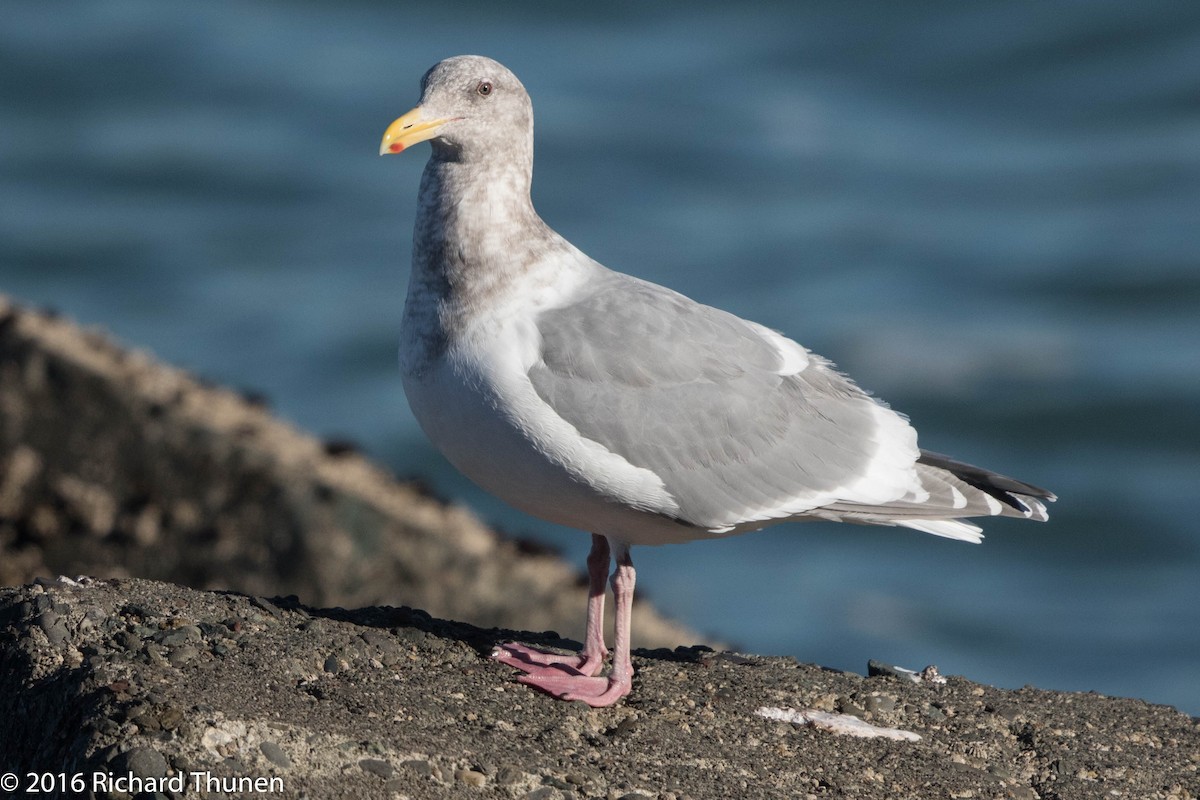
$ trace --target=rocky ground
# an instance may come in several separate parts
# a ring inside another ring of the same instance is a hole
[[[953,676],[944,681],[850,674],[776,658],[714,652],[703,647],[638,652],[634,694],[615,708],[600,710],[554,700],[513,682],[513,671],[486,658],[495,643],[511,638],[570,647],[550,634],[518,633],[443,621],[411,608],[323,609],[234,593],[198,591],[147,580],[61,580],[0,592],[0,772],[84,774],[88,792],[95,788],[93,773],[153,780],[173,778],[184,786],[154,785],[166,797],[444,798],[449,797],[550,798],[1060,798],[1195,799],[1200,793],[1200,722],[1168,707],[1092,694],[996,689]],[[874,738],[859,738],[812,725],[763,718],[763,708],[825,711],[871,725]],[[225,792],[240,781],[261,780],[258,793]],[[128,797],[102,783],[95,796]]]

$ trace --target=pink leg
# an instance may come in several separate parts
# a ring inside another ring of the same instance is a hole
[[[530,674],[551,677],[575,674],[595,677],[602,668],[604,659],[608,652],[604,642],[603,628],[606,578],[610,556],[610,547],[606,537],[592,534],[592,548],[587,558],[589,581],[589,594],[584,647],[579,655],[566,655],[546,651],[516,643],[507,643],[497,646],[491,658]]]
[[[520,681],[567,701],[579,700],[593,707],[605,707],[613,704],[631,692],[633,670],[630,651],[631,609],[636,576],[627,545],[620,544],[615,547],[617,565],[612,577],[612,584],[616,609],[614,658],[612,670],[607,678],[565,674],[546,675],[530,673],[519,677]]]

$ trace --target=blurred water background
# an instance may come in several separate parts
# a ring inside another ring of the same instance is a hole
[[[474,489],[431,450],[408,411],[394,363],[417,186],[427,149],[384,160],[375,155],[384,126],[416,102],[419,76],[441,57],[475,51],[506,62],[529,87],[537,110],[535,201],[546,220],[596,259],[789,333],[914,419],[923,445],[1046,486],[1061,495],[1048,525],[992,520],[980,548],[901,530],[810,523],[712,543],[635,550],[640,589],[668,613],[738,646],[862,672],[869,657],[918,668],[928,663],[986,682],[1133,695],[1200,712],[1200,221],[1200,3],[1038,3],[1005,2],[694,4],[521,4],[111,0],[104,2],[5,3],[0,35],[0,289],[33,306],[48,306],[221,383],[265,392],[281,415],[321,435],[350,438],[401,475],[417,475],[511,533],[552,541],[581,566],[589,537],[520,516]]]

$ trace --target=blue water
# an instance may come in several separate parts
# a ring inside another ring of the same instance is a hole
[[[416,102],[418,77],[439,58],[468,51],[493,55],[521,75],[537,107],[536,204],[550,223],[599,260],[783,330],[835,362],[918,424],[923,445],[1050,487],[1061,495],[1048,525],[991,520],[980,548],[904,531],[811,523],[718,542],[635,550],[641,590],[668,613],[741,647],[861,671],[870,657],[918,668],[928,663],[986,682],[1135,695],[1200,713],[1200,340],[1200,3],[840,3],[593,7],[438,4],[111,0],[6,5],[0,30],[0,289],[34,305],[50,306],[218,382],[265,391],[283,416],[322,435],[350,437],[401,475],[419,475],[510,532],[546,537],[582,565],[588,537],[533,521],[481,495],[431,451],[408,412],[394,364],[422,149],[384,160],[375,155],[384,126]]]

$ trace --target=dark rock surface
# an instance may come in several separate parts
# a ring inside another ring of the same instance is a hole
[[[422,494],[339,443],[323,443],[280,422],[257,403],[228,390],[204,386],[185,373],[54,316],[22,309],[0,294],[0,585],[20,585],[40,576],[77,575],[154,578],[193,587],[296,596],[316,605],[405,604],[476,624],[546,628],[581,637],[586,599],[578,566],[495,534],[466,511]],[[649,603],[639,603],[634,610],[635,645],[660,646],[696,641],[695,634],[661,617]]]
[[[108,773],[152,779],[183,776],[188,789],[180,795],[334,798],[841,798],[1117,798],[1194,800],[1200,792],[1200,722],[1170,708],[1091,694],[995,689],[952,676],[944,683],[840,673],[782,658],[744,656],[698,648],[638,652],[634,694],[619,706],[601,711],[555,701],[514,682],[513,672],[485,657],[496,642],[510,637],[563,645],[546,635],[490,630],[440,620],[410,608],[319,609],[284,599],[198,591],[153,581],[84,579],[0,590],[0,772]],[[761,706],[832,711],[921,736],[917,741],[859,738],[757,716]],[[218,781],[279,780],[258,794],[196,792],[195,775]]]

